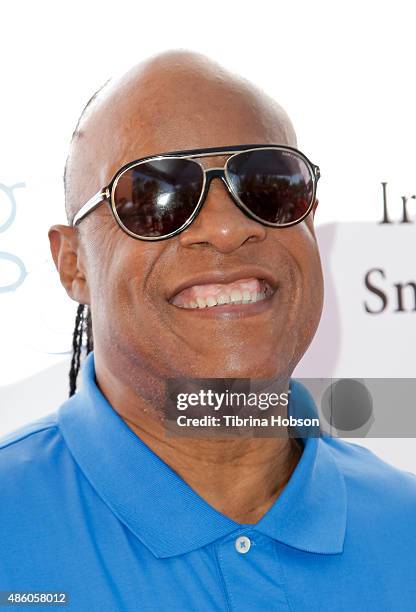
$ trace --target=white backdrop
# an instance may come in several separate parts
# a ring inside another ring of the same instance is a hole
[[[297,130],[299,148],[321,167],[317,221],[327,287],[325,311],[318,337],[296,373],[306,376],[414,377],[415,313],[411,286],[404,293],[404,312],[394,313],[395,284],[416,281],[414,249],[416,224],[400,224],[403,197],[408,198],[409,219],[416,220],[415,142],[416,138],[414,68],[415,64],[414,15],[413,2],[384,3],[274,2],[262,0],[229,4],[215,0],[206,5],[188,1],[149,3],[128,2],[106,3],[93,0],[88,3],[17,2],[2,6],[0,134],[0,433],[56,408],[66,394],[66,373],[75,307],[60,286],[49,255],[47,228],[54,223],[64,221],[62,174],[70,136],[85,102],[107,79],[149,55],[172,47],[200,51],[255,82],[285,106]],[[413,440],[370,440],[361,441],[393,463],[416,472],[416,453]],[[376,315],[365,312],[363,304],[376,311],[382,302],[363,283],[364,273],[376,268],[384,271],[385,279],[373,272],[374,283],[386,293],[389,302],[385,312]],[[388,205],[393,224],[379,226],[383,213],[382,182],[387,182]]]

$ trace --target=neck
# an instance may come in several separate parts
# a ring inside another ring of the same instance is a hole
[[[193,489],[214,508],[238,523],[251,524],[257,523],[272,505],[287,483],[300,458],[301,448],[295,440],[288,438],[247,438],[208,440],[184,438],[167,438],[153,427],[151,431],[138,419],[132,420],[124,416],[125,421],[133,431]]]
[[[224,515],[239,523],[248,524],[256,524],[273,504],[284,488],[297,464],[302,453],[302,445],[293,438],[285,437],[244,437],[211,439],[167,436],[163,421],[157,417],[147,402],[130,388],[123,386],[111,376],[102,376],[96,367],[97,384],[114,409],[136,435],[167,464],[195,491],[209,504]]]

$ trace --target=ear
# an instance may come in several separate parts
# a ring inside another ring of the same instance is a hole
[[[61,282],[71,299],[81,304],[90,304],[90,299],[89,290],[81,255],[77,232],[75,228],[64,225],[55,225],[50,228],[48,233],[50,244],[51,253],[60,277]]]

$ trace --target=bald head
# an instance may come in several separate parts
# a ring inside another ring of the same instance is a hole
[[[65,173],[65,194],[67,217],[71,219],[84,202],[105,185],[122,165],[140,157],[172,150],[268,142],[296,146],[296,136],[289,118],[281,106],[260,89],[241,77],[226,70],[215,62],[200,54],[187,51],[169,51],[151,57],[135,66],[120,78],[109,82],[90,99],[79,121],[72,140]]]

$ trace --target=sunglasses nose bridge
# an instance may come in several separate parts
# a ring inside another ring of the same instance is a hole
[[[205,171],[206,182],[205,187],[205,195],[207,194],[211,183],[212,179],[217,178],[221,180],[229,192],[229,187],[225,175],[224,168],[218,167],[214,167],[216,168],[211,168]]]
[[[208,183],[214,178],[221,178],[221,179],[225,178],[224,168],[218,167],[213,167],[215,168],[210,168],[206,170],[205,171],[207,183]]]

